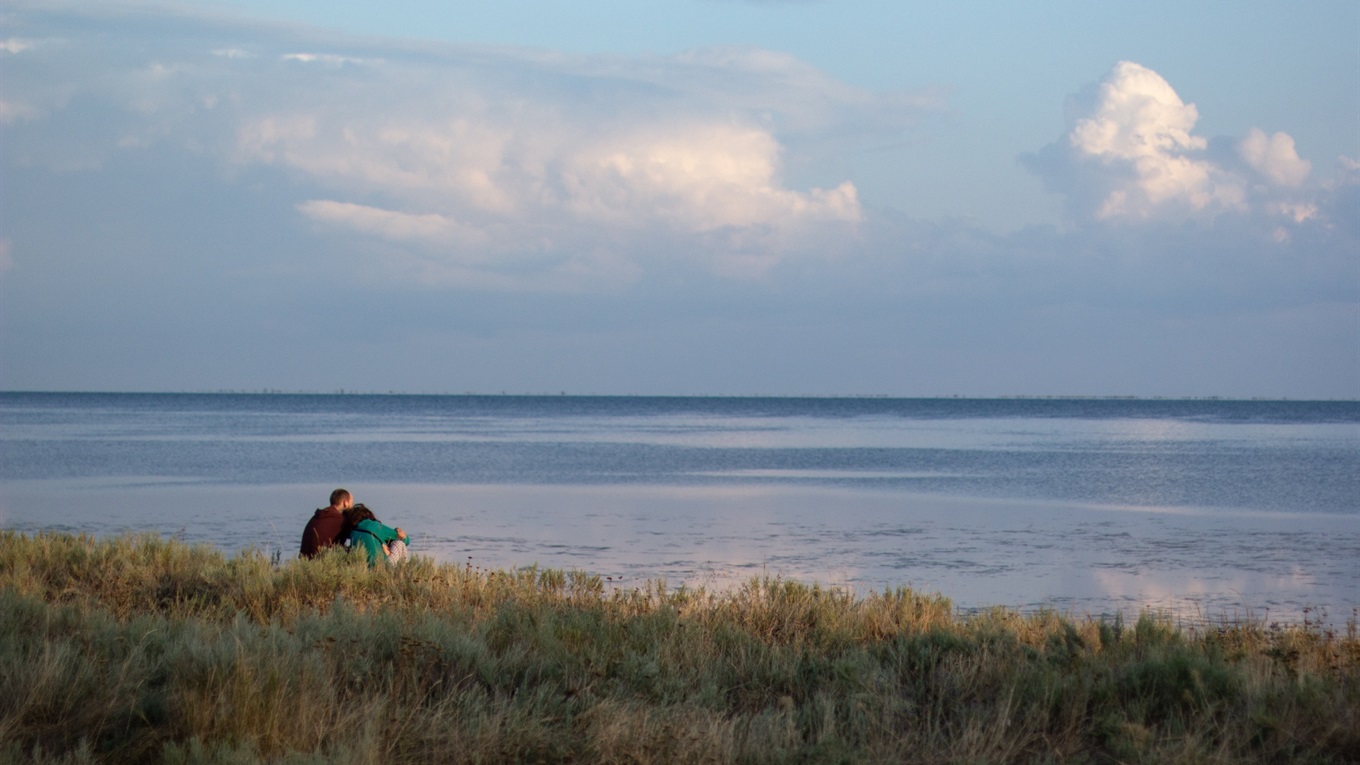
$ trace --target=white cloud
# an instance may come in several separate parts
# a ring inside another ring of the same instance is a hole
[[[750,110],[741,98],[722,88],[701,97],[693,81],[669,90],[662,75],[667,66],[689,72],[706,65],[684,55],[679,65],[653,59],[638,76],[596,60],[546,64],[512,59],[498,62],[497,82],[483,83],[460,67],[430,71],[373,59],[358,73],[308,80],[316,90],[331,89],[345,95],[323,100],[308,94],[284,104],[269,103],[239,124],[232,156],[237,164],[282,166],[329,190],[326,202],[307,202],[298,209],[312,219],[394,241],[446,248],[430,255],[456,262],[482,261],[487,252],[516,261],[527,253],[626,247],[635,258],[642,240],[646,257],[681,258],[717,274],[748,277],[760,274],[815,239],[818,228],[853,226],[864,217],[855,186],[847,180],[829,188],[789,189],[781,173],[785,148],[763,117],[765,108]],[[773,55],[769,66],[781,74],[809,69]],[[826,97],[827,81],[800,76],[801,85]],[[547,93],[539,81],[545,77],[565,81]],[[704,237],[704,248],[685,246],[692,237]],[[574,89],[589,89],[587,109]],[[591,262],[617,265],[616,257],[599,257]],[[739,57],[745,65],[761,57],[748,52]]]
[[[779,145],[770,133],[760,128],[711,124],[649,126],[568,152],[564,159],[563,185],[567,190],[565,206],[583,218],[621,221],[655,219],[692,232],[706,232],[725,227],[786,226],[805,221],[826,220],[856,222],[862,217],[854,186],[847,181],[833,190],[815,189],[803,193],[778,186]]]
[[[19,38],[9,38],[0,41],[0,52],[11,54],[17,54],[30,49],[34,44],[32,41]]]
[[[1193,132],[1200,116],[1196,105],[1184,101],[1161,75],[1134,62],[1119,62],[1084,99],[1076,99],[1068,135],[1038,153],[1021,157],[1025,163],[1044,178],[1050,189],[1064,195],[1077,222],[1126,223],[1207,219],[1226,214],[1246,214],[1296,225],[1316,218],[1319,210],[1306,185],[1312,165],[1298,156],[1292,136],[1282,132],[1269,135],[1255,127],[1233,145],[1232,157],[1213,150],[1212,141]],[[1272,236],[1281,241],[1287,238],[1271,223]]]
[[[1311,163],[1298,157],[1293,138],[1281,131],[1269,136],[1258,128],[1252,128],[1239,144],[1238,150],[1245,162],[1275,185],[1294,188],[1303,184],[1311,170]]]
[[[483,246],[488,242],[482,232],[463,227],[445,216],[433,213],[419,214],[405,213],[363,205],[329,200],[310,200],[298,205],[299,211],[313,220],[342,225],[361,232],[399,241],[426,242],[438,244],[458,244],[468,246]]]
[[[1170,209],[1198,212],[1243,208],[1245,194],[1240,182],[1196,155],[1208,146],[1206,140],[1191,134],[1199,115],[1194,104],[1185,104],[1167,82],[1155,72],[1130,62],[1120,62],[1100,84],[1094,110],[1087,116],[1077,120],[1067,139],[1079,158],[1097,161],[1112,177],[1113,185],[1095,210],[1097,219],[1146,219]]]
[[[280,206],[325,230],[359,235],[403,248],[420,261],[505,272],[535,283],[530,271],[571,263],[574,273],[606,268],[629,274],[690,269],[737,278],[754,278],[786,263],[835,257],[866,216],[842,156],[850,142],[895,140],[918,119],[942,107],[935,93],[877,93],[852,86],[786,53],[737,46],[706,48],[668,56],[575,55],[521,49],[348,39],[293,27],[223,26],[220,19],[174,18],[179,34],[166,34],[153,13],[125,20],[127,34],[103,36],[61,26],[61,48],[48,46],[0,85],[0,125],[46,118],[62,138],[60,147],[30,126],[7,148],[14,159],[37,166],[94,169],[121,153],[150,150],[184,152],[218,162],[228,180],[273,169]],[[817,180],[789,180],[785,167]],[[28,50],[26,42],[10,41],[6,50]]]
[[[36,119],[41,115],[41,111],[33,107],[23,103],[0,99],[0,125],[8,125],[20,120]]]
[[[284,61],[291,61],[305,63],[314,63],[332,67],[338,67],[348,64],[362,64],[367,63],[366,59],[335,54],[313,53],[286,53],[279,58]]]
[[[1185,105],[1167,82],[1154,72],[1132,62],[1119,62],[1099,86],[1099,97],[1092,114],[1078,120],[1069,137],[1072,146],[1087,154],[1125,159],[1156,157],[1189,149],[1203,149],[1206,141],[1190,134],[1199,116],[1194,104]]]
[[[43,117],[44,111],[25,101],[6,96],[0,98],[0,125],[9,125],[21,120],[31,120]],[[7,38],[0,41],[0,54],[17,55],[34,49],[40,44],[36,41],[20,38]]]
[[[237,47],[223,47],[211,51],[212,55],[232,59],[250,59],[255,58],[255,54],[247,50]]]
[[[1296,203],[1280,202],[1272,205],[1269,209],[1271,213],[1291,220],[1296,223],[1302,223],[1317,217],[1319,212],[1317,204],[1307,203]]]

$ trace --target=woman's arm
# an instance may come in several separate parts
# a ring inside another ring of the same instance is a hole
[[[405,533],[399,528],[395,528],[389,527],[379,522],[374,522],[375,530],[374,528],[375,535],[385,544],[396,540],[405,538]]]

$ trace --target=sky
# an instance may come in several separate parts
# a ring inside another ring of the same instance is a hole
[[[212,391],[221,390],[684,395],[1125,396],[1360,398],[1360,4],[1352,2],[901,2],[897,0],[673,0],[304,2],[300,0],[0,1],[0,390]]]

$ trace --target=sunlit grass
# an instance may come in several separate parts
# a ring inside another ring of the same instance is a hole
[[[548,570],[488,571],[415,559],[397,570],[374,569],[341,553],[278,565],[258,553],[234,555],[151,536],[113,538],[0,533],[0,759],[18,762],[602,762],[1353,762],[1360,759],[1360,644],[1354,620],[1340,634],[1317,624],[1226,623],[1187,629],[1149,614],[1130,624],[994,609],[961,616],[946,599],[901,589],[863,596],[774,578],[755,579],[730,592],[668,588],[663,582],[620,590],[587,573]]]

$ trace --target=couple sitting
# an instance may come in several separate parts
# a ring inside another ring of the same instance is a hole
[[[408,535],[400,528],[391,528],[382,524],[366,506],[354,503],[350,492],[344,489],[332,491],[329,507],[316,510],[304,529],[300,552],[302,558],[312,558],[324,549],[339,545],[347,547],[351,551],[362,548],[365,552],[370,566],[375,565],[380,557],[392,563],[399,563],[407,557]]]

